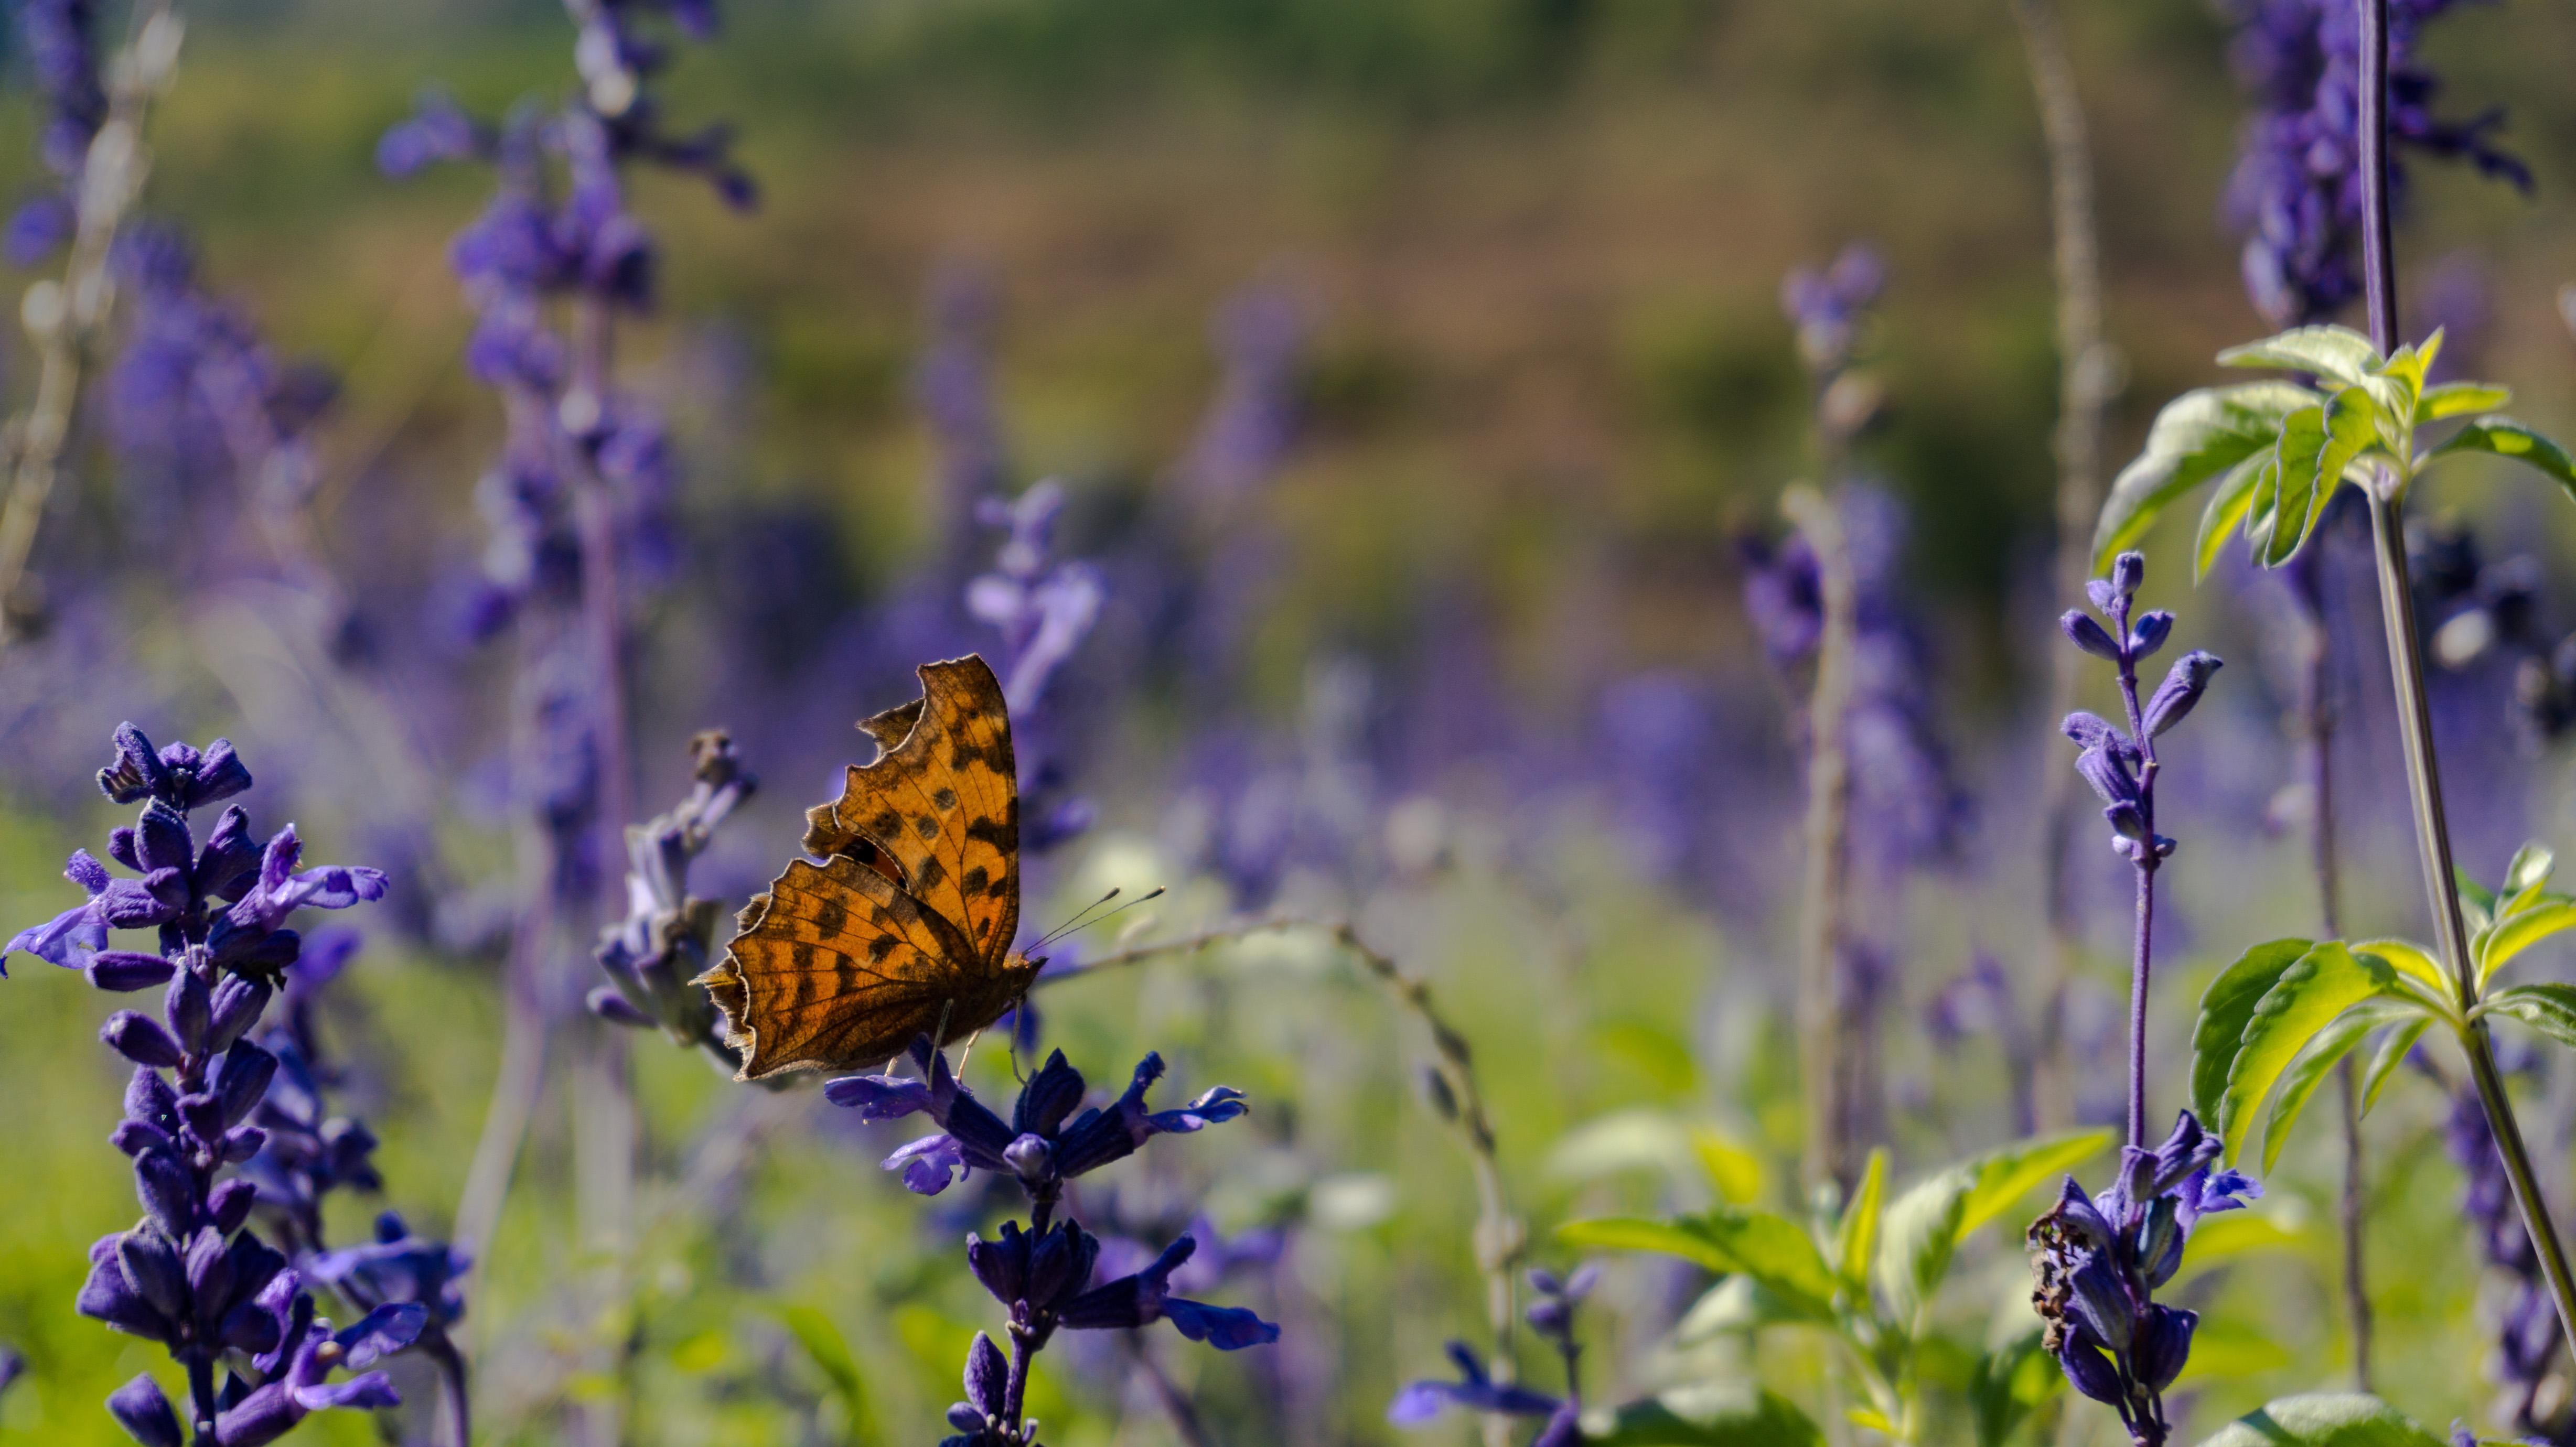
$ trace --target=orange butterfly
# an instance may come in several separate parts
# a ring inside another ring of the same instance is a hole
[[[850,766],[842,798],[810,810],[802,848],[823,863],[799,859],[745,907],[726,957],[698,978],[727,1017],[729,1043],[743,1056],[740,1080],[804,1069],[850,1069],[886,1063],[921,1035],[937,1033],[943,1046],[989,1026],[1024,995],[1042,963],[1012,951],[1020,904],[1016,771],[1005,700],[994,674],[979,656],[921,666],[922,698],[860,722],[881,751],[873,764]]]

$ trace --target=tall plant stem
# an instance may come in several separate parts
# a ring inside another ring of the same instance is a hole
[[[0,648],[10,642],[12,604],[19,604],[36,537],[59,480],[95,344],[111,317],[116,291],[110,263],[114,243],[151,167],[144,132],[152,104],[174,76],[183,30],[174,0],[144,0],[132,13],[131,38],[111,63],[108,112],[69,185],[75,213],[75,231],[64,276],[30,287],[22,312],[39,354],[37,387],[28,412],[12,421],[8,438],[9,493],[0,508]]]
[[[1852,659],[1856,633],[1857,591],[1837,512],[1823,492],[1800,484],[1783,493],[1782,510],[1805,537],[1816,558],[1823,621],[1807,715],[1808,749],[1805,831],[1806,861],[1800,920],[1800,972],[1797,1004],[1803,1092],[1807,1121],[1803,1176],[1810,1190],[1832,1183],[1847,1194],[1858,1174],[1851,1128],[1854,1116],[1853,1073],[1849,1066],[1849,1012],[1844,998],[1845,914],[1848,902],[1850,781],[1845,722],[1852,690]]]
[[[2310,864],[2317,891],[2321,936],[2341,939],[2339,871],[2332,751],[2334,720],[2331,690],[2332,641],[2323,571],[2326,537],[2318,536],[2302,565],[2309,569],[2314,589],[2306,615],[2309,626],[2303,644],[2300,712],[2310,804]],[[2338,1066],[2344,1160],[2341,1200],[2344,1297],[2352,1339],[2355,1386],[2363,1392],[2372,1390],[2373,1320],[2365,1274],[2366,1168],[2360,1125],[2360,1090],[2356,1065],[2348,1055]]]
[[[2057,597],[2078,597],[2090,572],[2092,529],[2099,508],[2103,414],[2115,389],[2116,368],[2103,335],[2100,263],[2087,125],[2059,17],[2048,0],[2012,0],[2034,90],[2049,174],[2059,362],[2059,411],[2053,444],[2058,471],[2054,581]],[[2024,1130],[2067,1124],[2073,1074],[2063,1043],[2065,996],[2079,947],[2065,878],[2073,826],[2070,770],[2044,769],[2039,803],[2049,944],[2041,986],[2034,1081],[2023,1082]],[[2049,727],[2074,707],[2081,663],[2079,655],[2058,649],[2051,677]]]
[[[2432,734],[2431,715],[2403,535],[2404,477],[2383,469],[2371,498],[2376,571],[2425,883],[2439,939],[2464,1017],[2478,998],[2467,932],[2456,889],[2454,863]],[[2360,104],[2358,121],[2363,187],[2365,281],[2372,338],[2383,356],[2396,346],[2396,285],[2391,235],[2387,133],[2389,0],[2358,0],[2360,23]],[[2576,1352],[2576,1286],[2482,1021],[2472,1020],[2459,1031],[2459,1040],[2528,1232],[2556,1302],[2564,1338]]]

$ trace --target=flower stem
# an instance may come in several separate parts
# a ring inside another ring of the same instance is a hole
[[[2140,755],[2138,805],[2143,834],[2132,857],[2137,879],[2128,1047],[2127,1144],[2146,1147],[2145,1067],[2147,1016],[2151,980],[2154,910],[2154,877],[2160,862],[2156,849],[2155,785],[2160,766],[2139,697],[2135,658],[2131,646],[2131,599],[2118,599],[2111,614],[2121,646],[2118,683],[2130,731]]]
[[[2479,985],[2472,972],[2470,944],[2456,889],[2454,864],[2432,735],[2431,714],[2403,536],[2404,477],[2383,469],[2370,499],[2377,577],[2421,861],[2437,934],[2464,1015],[2477,1004]],[[2360,0],[2360,102],[2358,124],[2362,164],[2365,278],[2372,340],[2384,356],[2396,346],[2396,286],[2390,225],[2387,126],[2389,0]],[[2457,1034],[2529,1235],[2555,1299],[2564,1338],[2576,1351],[2576,1287],[2482,1022],[2471,1020]]]
[[[1807,1129],[1803,1175],[1809,1190],[1831,1183],[1847,1195],[1858,1175],[1851,1129],[1855,1113],[1852,1071],[1847,1064],[1850,1010],[1844,997],[1845,909],[1848,894],[1850,777],[1845,724],[1852,688],[1857,602],[1851,563],[1836,510],[1827,496],[1808,486],[1793,486],[1783,494],[1781,509],[1806,539],[1816,558],[1822,620],[1807,716],[1806,870],[1801,905],[1798,1029]]]

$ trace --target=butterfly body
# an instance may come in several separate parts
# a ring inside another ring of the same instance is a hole
[[[874,763],[850,766],[842,797],[808,811],[805,852],[744,909],[726,957],[699,979],[728,1018],[728,1041],[741,1053],[743,1080],[803,1069],[849,1069],[882,1064],[923,1034],[949,1044],[993,1023],[1024,995],[1040,964],[1013,950],[1019,911],[1018,800],[1007,711],[998,682],[979,656],[922,666],[923,698],[860,723],[881,750]]]

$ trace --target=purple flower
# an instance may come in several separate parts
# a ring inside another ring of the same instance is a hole
[[[1885,287],[1885,266],[1875,250],[1864,242],[1848,246],[1829,267],[1821,271],[1803,267],[1792,271],[1783,281],[1781,295],[1782,310],[1797,327],[1800,350],[1808,365],[1820,375],[1837,373],[1849,365],[1857,351],[1869,311]]]
[[[2184,718],[2198,702],[2222,661],[2197,649],[2175,661],[2163,683],[2141,704],[2135,666],[2161,649],[2174,626],[2171,614],[2156,610],[2131,619],[2131,601],[2143,577],[2143,556],[2133,552],[2119,555],[2110,579],[2091,582],[2087,589],[2102,623],[2076,610],[2062,616],[2059,627],[2071,643],[2086,652],[2115,663],[2126,711],[2144,736],[2138,739],[2089,711],[2067,717],[2061,729],[2080,748],[2075,769],[2104,802],[2104,815],[2113,827],[2113,849],[2148,871],[2173,852],[2176,842],[2154,832],[2155,739]]]
[[[461,1282],[470,1267],[470,1258],[447,1243],[413,1235],[399,1214],[388,1211],[378,1217],[374,1240],[368,1244],[320,1253],[306,1261],[303,1270],[314,1280],[356,1302],[380,1304],[415,1304],[425,1311],[425,1329],[442,1330],[459,1320],[465,1307]]]
[[[2198,1314],[2154,1302],[2152,1294],[2178,1271],[2189,1235],[2201,1216],[2239,1208],[2262,1193],[2258,1184],[2234,1169],[2213,1170],[2223,1144],[2186,1109],[2169,1139],[2155,1149],[2124,1147],[2119,1173],[2110,1189],[2090,1198],[2068,1177],[2060,1201],[2029,1228],[2028,1243],[2036,1281],[2032,1304],[2046,1326],[2046,1344],[2072,1385],[2086,1396],[2115,1407],[2138,1447],[2160,1447],[2168,1435],[2161,1394],[2179,1374],[2188,1353]]]
[[[692,864],[711,842],[715,828],[757,789],[757,780],[744,768],[728,734],[712,729],[692,739],[693,786],[682,803],[627,833],[629,915],[602,930],[594,955],[611,984],[593,989],[587,1003],[602,1018],[637,1028],[662,1028],[676,1042],[709,1050],[730,1067],[737,1062],[723,1040],[716,1011],[705,990],[691,983],[707,968],[719,912],[714,902],[689,895],[688,877]]]
[[[825,1095],[834,1104],[858,1110],[864,1121],[883,1121],[925,1112],[944,1129],[900,1148],[885,1160],[886,1169],[902,1169],[907,1187],[919,1194],[938,1195],[958,1173],[978,1169],[1014,1175],[1034,1198],[1051,1198],[1066,1181],[1127,1156],[1156,1134],[1185,1134],[1237,1117],[1248,1108],[1239,1090],[1216,1086],[1180,1109],[1147,1112],[1143,1096],[1165,1068],[1158,1054],[1149,1054],[1137,1067],[1128,1089],[1108,1106],[1081,1109],[1086,1083],[1057,1050],[1023,1087],[1008,1123],[979,1102],[952,1075],[943,1054],[917,1040],[911,1053],[924,1078],[908,1079],[890,1075],[842,1077],[826,1083]]]
[[[2242,260],[2244,283],[2257,311],[2277,327],[2323,321],[2360,293],[2361,182],[2354,138],[2358,108],[2358,18],[2353,6],[2337,0],[2222,0],[2222,8],[2236,28],[2232,59],[2253,106],[2224,203],[2229,220],[2246,235]],[[2488,139],[2503,123],[2502,111],[2492,109],[2466,121],[2440,119],[2432,109],[2441,82],[2414,57],[2421,27],[2456,7],[2460,0],[2395,0],[2389,7],[2389,132],[2394,142],[2438,157],[2467,159],[2485,175],[2505,179],[2527,192],[2533,184],[2527,168]],[[2392,183],[2403,177],[2392,162]]]
[[[1456,1380],[1420,1379],[1401,1389],[1388,1408],[1387,1420],[1397,1426],[1416,1426],[1430,1423],[1452,1407],[1471,1412],[1552,1418],[1563,1404],[1559,1398],[1512,1384],[1496,1383],[1466,1343],[1451,1341],[1445,1349],[1460,1373]]]

